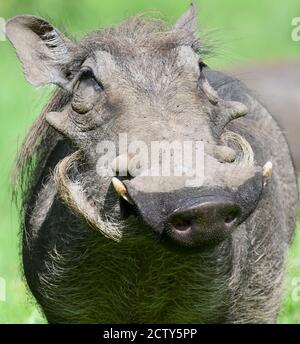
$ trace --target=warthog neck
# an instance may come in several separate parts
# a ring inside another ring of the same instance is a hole
[[[132,322],[147,323],[213,322],[224,321],[226,311],[223,306],[227,304],[228,283],[231,263],[230,242],[225,242],[217,248],[205,253],[183,254],[170,251],[150,235],[145,235],[144,230],[136,227],[119,244],[107,239],[89,228],[83,227],[78,224],[69,232],[62,230],[61,245],[56,245],[48,253],[51,257],[51,262],[39,276],[39,294],[43,294],[40,302],[49,322],[128,323]]]

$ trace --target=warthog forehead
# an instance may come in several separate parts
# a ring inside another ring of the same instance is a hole
[[[149,70],[155,70],[155,78],[167,78],[168,81],[174,81],[176,75],[181,75],[183,71],[192,75],[196,78],[198,78],[200,73],[199,64],[199,56],[191,47],[185,46],[180,46],[170,52],[161,53],[162,52],[153,51],[146,47],[139,48],[135,53],[132,50],[130,55],[125,56],[116,56],[109,52],[101,50],[93,51],[91,55],[87,57],[82,66],[90,66],[99,77],[107,79],[109,81],[113,75],[121,77],[124,73],[127,79],[133,76],[137,77],[136,82],[143,81],[142,73],[146,75],[147,79],[151,79],[152,72]],[[141,80],[138,79],[139,76]]]

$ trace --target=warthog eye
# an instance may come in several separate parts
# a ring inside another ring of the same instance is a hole
[[[92,87],[96,90],[94,91],[101,91],[104,89],[102,83],[96,79],[94,73],[91,68],[87,67],[83,68],[79,74],[79,77],[77,78],[77,82],[75,86],[75,90],[84,86],[88,87]]]
[[[81,114],[87,113],[89,111],[93,108],[97,100],[99,95],[104,89],[102,84],[96,78],[91,68],[87,67],[83,68],[77,78],[75,84],[72,105],[73,110]]]

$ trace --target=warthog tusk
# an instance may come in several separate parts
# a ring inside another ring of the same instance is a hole
[[[263,166],[262,173],[263,177],[266,178],[270,178],[272,174],[273,167],[271,162],[269,161]]]
[[[267,183],[267,182],[271,176],[272,175],[272,171],[273,167],[271,162],[269,161],[263,166],[262,170],[262,174],[264,181],[263,180],[263,185],[264,187]]]
[[[126,187],[125,186],[118,178],[114,177],[112,179],[112,183],[118,195],[128,202],[128,203],[133,204],[131,200],[129,199]]]

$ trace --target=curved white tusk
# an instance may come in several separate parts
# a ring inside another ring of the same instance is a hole
[[[127,190],[125,186],[118,178],[114,177],[112,179],[112,183],[116,191],[120,197],[121,197],[129,203],[132,204],[134,203],[128,198],[128,195]]]
[[[262,174],[264,178],[270,178],[272,174],[273,166],[271,161],[269,161],[263,166],[262,173]]]

